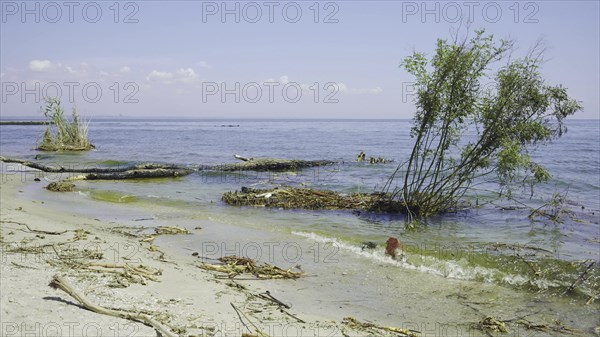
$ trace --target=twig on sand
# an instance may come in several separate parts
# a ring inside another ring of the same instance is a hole
[[[252,331],[244,321],[242,318],[241,313],[237,307],[232,303],[229,304],[232,306],[236,313],[240,321],[248,331],[252,332]]]
[[[268,337],[270,336],[260,330],[248,317],[244,312],[237,308],[234,304],[230,302],[230,304],[236,312],[238,316],[238,317],[242,323],[246,328],[248,331],[252,332],[252,331],[244,321],[242,318],[242,316],[250,323],[255,330],[255,331],[259,336]]]
[[[30,228],[27,224],[10,220],[0,220],[0,223],[10,223],[18,225],[24,226],[28,229],[27,230],[21,229],[20,230],[25,232],[29,232],[33,233],[51,235],[61,235],[69,231],[66,230],[58,232],[54,231],[50,231],[38,230]]]
[[[290,306],[275,298],[268,290],[263,293],[258,294],[258,298],[259,297],[269,301],[273,302],[280,306],[284,307],[284,308],[288,309],[292,308]]]
[[[17,263],[13,261],[13,262],[10,263],[19,268],[32,269],[37,269],[37,268],[29,266],[22,265]]]
[[[164,337],[178,337],[178,335],[174,333],[168,328],[153,318],[149,315],[145,314],[114,309],[110,309],[102,307],[93,303],[87,298],[79,292],[65,279],[59,275],[55,275],[48,286],[53,288],[62,290],[75,299],[86,309],[96,313],[102,314],[125,319],[142,323],[153,328]]]
[[[387,327],[379,326],[373,323],[369,322],[362,322],[352,317],[346,317],[341,321],[344,326],[363,333],[366,335],[376,335],[381,336],[385,334],[393,333],[395,336],[412,337],[417,337],[420,333],[419,331],[394,327]]]
[[[258,295],[254,295],[264,300],[274,303],[279,306],[279,311],[289,316],[297,321],[297,322],[302,323],[306,323],[305,321],[299,318],[295,315],[290,313],[286,310],[284,309],[291,309],[290,305],[284,303],[272,295],[271,294],[268,290],[263,293],[259,293]]]
[[[284,309],[280,309],[281,312],[289,316],[294,319],[299,323],[301,323],[303,324],[307,322],[299,318],[295,315],[290,313],[286,310]]]

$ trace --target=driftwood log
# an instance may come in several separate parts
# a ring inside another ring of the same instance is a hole
[[[82,173],[82,175],[71,177],[65,180],[117,180],[132,179],[155,178],[178,177],[187,175],[195,171],[189,168],[172,165],[149,163],[124,167],[103,168],[99,167],[87,167],[81,168],[73,167],[51,166],[29,161],[19,159],[0,157],[0,160],[7,163],[17,163],[32,168],[51,173]]]
[[[336,163],[329,160],[295,160],[271,158],[248,158],[237,155],[233,156],[243,162],[221,165],[213,169],[220,171],[292,171],[306,168],[330,165]]]
[[[103,173],[89,173],[71,178],[71,180],[118,180],[133,179],[156,178],[179,177],[187,175],[193,172],[193,170],[181,168],[155,168],[153,169],[134,169],[121,172]]]
[[[25,126],[42,125],[46,125],[55,124],[54,122],[50,121],[0,121],[0,125],[20,125]]]
[[[203,166],[195,168],[170,164],[150,163],[126,166],[127,167],[66,167],[54,165],[47,165],[40,163],[20,159],[10,158],[0,156],[0,161],[8,163],[15,163],[46,172],[53,173],[80,173],[81,175],[69,178],[69,180],[116,180],[150,178],[181,177],[192,173],[196,171],[206,171],[210,170],[217,171],[291,171],[306,168],[333,164],[333,161],[325,160],[311,160],[313,161],[266,158],[247,158],[235,155],[235,158],[243,161],[239,163],[226,164],[211,166]]]
[[[171,331],[172,330],[159,322],[151,316],[142,313],[106,308],[92,303],[89,299],[79,292],[65,279],[59,275],[55,275],[51,281],[49,286],[55,289],[60,289],[68,294],[76,300],[86,309],[97,313],[125,319],[140,322],[153,328],[163,336],[168,337],[178,337],[178,335]]]
[[[193,170],[187,168],[169,164],[149,163],[134,165],[123,167],[112,167],[108,168],[96,167],[93,166],[80,168],[74,167],[73,168],[60,166],[50,166],[35,162],[12,158],[7,158],[0,155],[0,161],[8,163],[17,163],[32,168],[51,173],[82,173],[97,174],[120,173],[131,171],[152,170],[187,170],[190,174]]]

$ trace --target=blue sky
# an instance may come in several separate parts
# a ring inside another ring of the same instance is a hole
[[[470,30],[484,28],[499,38],[513,38],[518,42],[514,56],[523,56],[538,39],[544,39],[547,50],[543,72],[548,83],[565,85],[572,96],[582,101],[585,109],[577,118],[599,118],[600,67],[599,1],[498,1],[492,2],[334,1],[258,2],[166,1],[27,2],[2,0],[0,69],[2,85],[1,117],[38,115],[42,95],[60,92],[67,109],[74,103],[82,114],[89,116],[228,118],[411,118],[414,111],[410,93],[411,77],[398,67],[400,61],[414,50],[432,53],[437,38],[449,38],[452,31],[460,27],[459,18],[470,19]]]

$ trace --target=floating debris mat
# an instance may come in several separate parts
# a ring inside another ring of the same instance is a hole
[[[305,168],[324,166],[334,164],[335,162],[327,160],[294,160],[271,158],[243,158],[241,162],[221,165],[214,168],[219,171],[294,171]]]
[[[328,190],[319,190],[307,188],[283,187],[272,189],[254,189],[242,187],[241,191],[227,192],[222,196],[222,200],[229,205],[236,206],[254,206],[289,209],[330,210],[359,210],[395,213],[403,211],[405,209],[402,203],[390,200],[389,195],[382,193],[366,193],[344,194]]]

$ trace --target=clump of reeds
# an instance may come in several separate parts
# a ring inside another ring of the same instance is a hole
[[[60,100],[56,98],[48,98],[46,101],[46,106],[43,111],[44,115],[47,119],[48,125],[36,150],[47,151],[86,151],[95,148],[89,141],[88,136],[88,122],[81,121],[75,107],[73,107],[72,118],[69,122],[64,115],[64,111],[61,106]]]

